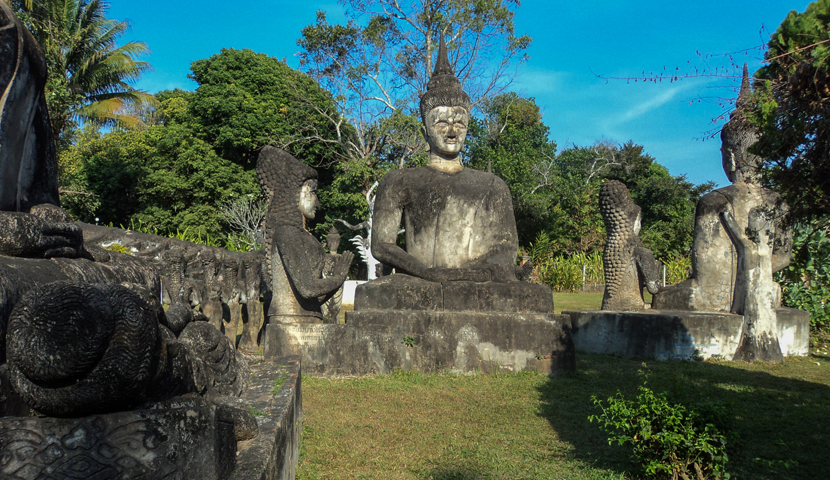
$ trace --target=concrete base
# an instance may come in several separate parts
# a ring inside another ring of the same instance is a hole
[[[446,371],[465,373],[496,370],[501,371],[535,370],[546,374],[574,370],[575,358],[569,330],[570,322],[567,316],[548,314],[515,314],[387,310],[381,311],[347,312],[345,325],[269,324],[266,329],[265,358],[289,354],[301,354],[304,372],[323,375],[350,375],[387,374],[397,369],[427,372]]]
[[[578,352],[609,354],[632,358],[677,359],[708,358],[712,357],[732,359],[738,345],[744,316],[731,314],[681,311],[649,311],[642,312],[594,311],[567,311],[562,313],[571,316],[573,331],[573,342]],[[809,342],[809,313],[789,308],[777,309],[779,342],[783,356],[804,356],[808,354]]]

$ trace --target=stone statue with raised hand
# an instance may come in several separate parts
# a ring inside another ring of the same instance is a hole
[[[324,266],[334,258],[326,253],[323,245],[306,230],[306,220],[314,218],[319,203],[316,196],[317,184],[317,172],[281,149],[265,146],[258,157],[257,173],[263,190],[269,198],[269,207],[266,219],[266,245],[273,295],[268,315],[270,321],[278,323],[321,323],[323,318],[321,307],[342,285],[346,278],[354,254],[347,251],[337,257],[333,266],[331,276],[323,277]]]
[[[504,181],[491,173],[464,168],[460,158],[470,118],[471,102],[454,73],[448,59],[444,42],[442,37],[434,71],[420,103],[424,131],[429,148],[429,166],[395,170],[384,176],[379,185],[374,207],[372,235],[372,253],[378,260],[402,273],[432,281],[517,282],[515,263],[518,241],[510,191]],[[396,244],[402,218],[405,225],[406,251]]]
[[[761,171],[763,159],[751,153],[750,148],[758,139],[759,133],[747,117],[747,110],[750,106],[751,88],[747,69],[745,64],[742,85],[737,104],[721,134],[722,144],[721,150],[724,170],[732,185],[717,189],[703,196],[698,203],[695,217],[694,238],[692,250],[692,276],[680,284],[664,288],[653,298],[653,308],[664,310],[710,311],[743,314],[743,303],[740,295],[735,295],[735,291],[740,289],[739,256],[722,214],[729,211],[736,224],[745,229],[749,222],[749,212],[758,209],[777,213],[772,220],[772,233],[771,266],[773,273],[789,265],[791,254],[791,233],[780,220],[786,210],[786,206],[780,204],[779,195],[761,185]]]

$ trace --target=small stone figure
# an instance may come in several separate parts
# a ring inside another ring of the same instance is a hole
[[[346,250],[336,261],[330,277],[323,277],[323,271],[328,257],[321,243],[306,230],[306,219],[313,219],[318,205],[316,193],[317,185],[317,172],[281,149],[265,146],[258,157],[257,173],[263,190],[269,198],[269,207],[266,219],[266,244],[273,296],[268,314],[269,321],[279,323],[321,323],[323,318],[321,306],[342,286],[354,255]]]
[[[329,256],[323,271],[323,277],[332,277],[336,263],[340,256],[338,252],[341,237],[336,228],[332,225],[326,237],[326,246],[329,251]],[[325,323],[337,323],[342,303],[343,291],[343,285],[321,306]]]
[[[785,268],[790,263],[791,249],[791,232],[782,225],[780,219],[786,211],[786,207],[779,204],[779,196],[761,185],[761,170],[763,159],[749,152],[749,148],[757,141],[759,134],[746,116],[745,110],[749,108],[751,90],[747,68],[745,64],[743,81],[736,108],[730,115],[730,121],[721,129],[723,170],[733,184],[713,191],[701,197],[696,210],[692,262],[692,275],[689,279],[674,286],[664,288],[653,298],[653,308],[664,310],[684,310],[721,312],[743,314],[743,299],[734,292],[743,288],[739,265],[739,256],[721,214],[730,210],[735,222],[743,228],[748,227],[750,210],[757,209],[779,213],[772,223],[772,238],[771,263],[773,273]]]
[[[647,288],[650,293],[655,294],[659,288],[659,263],[648,249],[644,247],[638,236],[640,230],[641,208],[632,202],[628,189],[622,182],[611,180],[603,184],[599,192],[600,209],[607,232],[603,262],[606,284],[601,310],[638,311],[644,310],[643,287]]]
[[[378,260],[400,272],[432,281],[516,282],[515,263],[518,241],[510,191],[504,181],[491,173],[465,168],[460,159],[470,117],[471,102],[452,70],[442,38],[435,67],[426,92],[421,98],[420,109],[430,153],[429,166],[395,170],[384,176],[379,185],[374,207],[371,252]],[[405,224],[406,250],[398,247],[397,240],[402,218]]]

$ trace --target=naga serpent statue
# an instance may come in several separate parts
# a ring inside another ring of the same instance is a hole
[[[607,236],[603,261],[606,285],[602,303],[602,310],[643,311],[645,307],[642,290],[645,286],[651,294],[658,292],[659,263],[654,257],[651,251],[644,247],[639,237],[641,210],[631,199],[628,189],[622,182],[612,180],[604,183],[599,192],[600,209],[607,232]]]

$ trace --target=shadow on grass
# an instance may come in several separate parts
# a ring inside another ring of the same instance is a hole
[[[607,436],[601,432],[597,424],[588,422],[588,415],[600,413],[591,400],[592,394],[604,401],[619,389],[627,399],[633,399],[642,380],[639,370],[646,369],[649,373],[648,386],[656,392],[664,392],[670,401],[683,404],[699,411],[721,405],[727,413],[721,426],[732,441],[728,448],[729,461],[726,468],[735,478],[780,480],[827,478],[827,460],[830,454],[830,370],[816,365],[815,358],[788,360],[784,365],[740,365],[733,363],[648,361],[645,365],[640,361],[597,355],[577,354],[577,372],[550,379],[539,388],[541,404],[539,414],[548,420],[562,440],[571,443],[575,457],[601,468],[636,477],[636,470],[628,460],[630,447],[608,446]]]
[[[489,480],[493,478],[489,473],[485,472],[478,468],[473,466],[441,466],[421,472],[418,477],[419,480]]]

